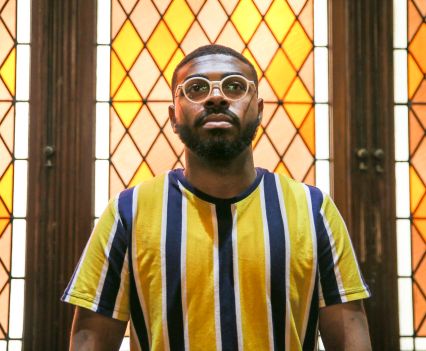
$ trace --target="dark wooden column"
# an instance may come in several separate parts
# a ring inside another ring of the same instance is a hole
[[[24,350],[67,350],[72,314],[72,308],[59,301],[92,227],[94,134],[96,4],[96,0],[32,0],[32,31],[30,113],[30,140],[27,249],[24,339]]]
[[[347,222],[364,275],[374,296],[365,303],[369,321],[374,350],[399,350],[398,327],[398,308],[396,261],[394,149],[393,105],[392,0],[371,0],[330,0],[330,51],[331,73],[332,138],[334,142],[332,149],[334,197]]]

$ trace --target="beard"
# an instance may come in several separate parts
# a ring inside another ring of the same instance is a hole
[[[222,129],[215,129],[209,130],[207,136],[200,137],[196,130],[196,127],[202,124],[199,122],[195,123],[195,129],[185,124],[177,125],[178,134],[182,142],[192,151],[198,156],[203,159],[210,162],[228,162],[234,159],[250,145],[254,138],[260,121],[257,119],[251,122],[241,129],[238,117],[231,116],[233,121],[232,123],[238,127],[239,132],[236,137],[229,136],[229,131]]]

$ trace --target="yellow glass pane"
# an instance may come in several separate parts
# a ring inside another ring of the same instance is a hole
[[[183,59],[184,55],[181,49],[178,49],[174,54],[172,58],[166,68],[163,74],[167,81],[170,86],[171,86],[174,70],[180,61]]]
[[[314,110],[312,109],[308,115],[303,123],[302,127],[300,128],[299,132],[309,149],[312,154],[315,154],[315,127]]]
[[[252,147],[254,148],[258,142],[262,135],[264,131],[263,127],[260,125],[257,130],[255,137],[252,142]]]
[[[298,71],[306,59],[308,55],[311,52],[313,45],[298,21],[296,21],[294,25],[285,39],[282,46],[290,60],[293,64]]]
[[[426,190],[424,185],[417,173],[413,167],[410,167],[410,204],[411,212],[413,212],[417,207]]]
[[[142,100],[142,98],[137,89],[130,78],[126,76],[126,78],[113,98],[114,101],[138,101]]]
[[[299,76],[312,97],[314,94],[314,65],[313,52],[312,50],[299,72],[298,73]]]
[[[311,167],[303,180],[303,182],[309,185],[311,185],[315,186],[315,165],[314,163]]]
[[[129,185],[129,187],[131,187],[150,179],[153,177],[153,174],[148,166],[145,162],[142,162],[142,163],[136,172],[131,181]]]
[[[426,38],[426,23],[423,23],[413,40],[409,46],[409,50],[415,58],[420,68],[421,68],[422,72],[426,73],[426,52],[425,48]]]
[[[126,70],[129,70],[142,50],[144,46],[142,41],[135,28],[130,20],[126,20],[126,21],[116,37],[112,43],[112,47],[115,51],[123,64]]]
[[[126,128],[128,128],[132,122],[142,106],[142,102],[113,102],[112,104],[114,108],[121,120],[123,124]]]
[[[8,210],[5,205],[4,205],[2,201],[0,201],[0,219],[3,219],[10,218],[10,214]]]
[[[10,213],[12,213],[12,206],[13,184],[13,164],[11,164],[5,172],[0,180],[0,196],[3,200],[3,201]]]
[[[112,96],[116,93],[117,89],[123,80],[126,75],[126,71],[119,60],[116,54],[112,51],[111,54],[111,76],[110,81],[111,79],[110,85],[111,83],[110,92],[111,96]]]
[[[297,104],[287,103],[283,105],[285,109],[291,119],[296,127],[297,128],[299,128],[306,116],[308,112],[311,108],[312,104]]]
[[[245,49],[242,54],[251,62],[255,69],[257,74],[258,79],[260,80],[261,76],[262,76],[263,72],[259,66],[251,53],[249,49]]]
[[[2,175],[12,161],[12,156],[4,144],[2,140],[0,140],[0,176]]]
[[[16,85],[15,79],[16,75],[15,71],[16,65],[16,49],[14,48],[6,59],[3,64],[0,68],[0,76],[3,80],[11,95],[15,95],[15,83]]]
[[[162,20],[155,30],[148,42],[147,46],[151,54],[156,62],[159,66],[162,71],[165,68],[169,60],[173,54],[177,47],[177,44],[173,37]]]
[[[265,74],[270,84],[278,98],[282,99],[288,88],[295,77],[296,73],[282,50],[283,49],[279,49],[273,59]]]
[[[410,99],[412,98],[422,80],[423,80],[424,75],[415,61],[412,56],[409,53],[408,58],[408,94]]]
[[[257,27],[261,20],[261,15],[257,8],[251,0],[241,0],[232,15],[231,18],[232,21],[245,42],[248,42],[255,31]]]
[[[271,29],[278,42],[282,42],[282,41],[295,20],[295,16],[293,12],[287,2],[283,0],[275,0],[268,11],[265,17],[265,20]]]
[[[280,162],[277,167],[276,167],[274,171],[277,173],[283,174],[287,176],[291,177],[290,173],[286,167],[283,162]]]
[[[8,225],[10,223],[10,219],[0,219],[0,236],[2,237],[4,233],[6,233],[5,229]]]
[[[187,4],[184,0],[174,0],[171,4],[167,11],[163,17],[177,41],[181,41],[185,35],[194,20],[194,16],[191,10]]]
[[[312,102],[312,98],[306,88],[301,81],[300,78],[297,77],[288,91],[285,97],[284,101],[287,102]]]
[[[12,97],[9,91],[6,87],[2,80],[0,78],[0,100],[7,101],[12,101]]]

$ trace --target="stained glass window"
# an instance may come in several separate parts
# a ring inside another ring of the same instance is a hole
[[[426,71],[426,2],[422,0],[394,0],[394,44],[395,88],[394,92],[395,100],[395,132],[397,228],[400,330],[400,342],[401,350],[426,350],[426,81],[425,77]]]
[[[329,137],[327,0],[172,0],[98,0],[96,143],[96,179],[95,216],[99,216],[111,196],[124,189],[172,168],[184,167],[183,146],[172,130],[168,120],[168,107],[172,101],[170,88],[173,71],[177,64],[185,55],[201,45],[217,43],[232,47],[241,53],[254,64],[259,78],[259,94],[265,101],[263,120],[253,144],[255,165],[284,173],[298,180],[317,185],[329,193]]]
[[[7,350],[21,350],[23,326],[23,311],[25,276],[26,207],[27,191],[28,145],[29,64],[30,52],[29,42],[30,38],[30,0],[1,0],[0,5],[0,351]]]

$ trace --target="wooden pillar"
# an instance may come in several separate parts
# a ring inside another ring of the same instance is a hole
[[[27,249],[25,303],[24,350],[67,350],[68,341],[73,309],[59,301],[92,227],[94,144],[95,75],[96,0],[32,0],[31,79],[30,100],[30,140]]]

